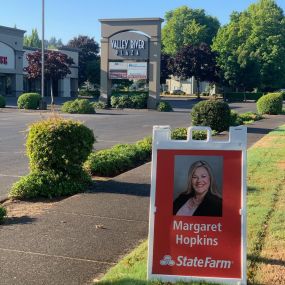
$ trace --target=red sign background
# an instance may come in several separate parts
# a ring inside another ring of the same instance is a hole
[[[241,219],[240,210],[242,206],[242,189],[241,184],[242,162],[242,151],[186,150],[157,150],[157,164],[155,204],[156,210],[154,220],[153,255],[153,259],[152,274],[174,275],[200,277],[233,278],[241,278],[242,272],[241,243]],[[223,156],[223,171],[222,175],[223,179],[222,183],[223,187],[223,217],[201,216],[176,216],[172,214],[173,204],[174,170],[174,160],[176,155]],[[173,225],[174,221],[190,224],[217,224],[211,228],[215,230],[203,231],[199,233],[192,231],[174,229]],[[176,244],[176,235],[188,238],[200,237],[204,242],[207,238],[217,240],[217,245],[202,245]],[[160,264],[165,256],[170,256],[174,263],[170,265]],[[218,224],[221,231],[217,230]],[[178,260],[183,260],[182,264]]]

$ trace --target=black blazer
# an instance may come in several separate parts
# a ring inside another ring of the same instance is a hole
[[[222,199],[208,191],[208,192],[205,196],[202,202],[198,207],[193,214],[193,216],[222,216]],[[176,214],[181,207],[185,204],[187,200],[193,196],[193,194],[180,194],[175,200],[173,206],[173,214],[176,215]]]

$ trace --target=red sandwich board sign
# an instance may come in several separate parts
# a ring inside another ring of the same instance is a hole
[[[215,282],[221,284],[246,284],[246,154],[247,130],[245,126],[231,127],[229,133],[229,139],[225,141],[212,140],[210,127],[189,127],[187,140],[171,140],[170,126],[154,126],[153,133],[153,145],[151,179],[151,189],[148,264],[148,279],[167,281],[202,281]],[[193,140],[192,136],[193,130],[207,130],[207,139],[203,141]]]

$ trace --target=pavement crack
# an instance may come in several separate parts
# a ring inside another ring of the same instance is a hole
[[[80,213],[68,212],[64,211],[48,210],[48,212],[59,213],[68,215],[81,216],[86,217],[90,217],[106,219],[119,221],[134,222],[144,222],[148,224],[148,220],[129,219],[120,218],[110,217],[98,215],[84,214]]]
[[[97,263],[110,265],[114,265],[117,263],[113,262],[109,262],[94,260],[82,258],[68,257],[69,256],[54,255],[41,253],[28,251],[16,250],[12,249],[0,248],[0,251],[11,252],[26,254],[34,255],[39,256],[53,258],[57,258],[69,260],[85,262]]]

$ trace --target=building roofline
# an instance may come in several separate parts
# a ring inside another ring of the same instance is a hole
[[[98,19],[99,22],[125,22],[142,21],[153,21],[164,22],[164,19],[160,18],[115,18],[113,19]]]

